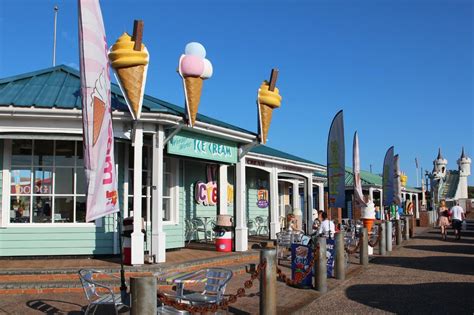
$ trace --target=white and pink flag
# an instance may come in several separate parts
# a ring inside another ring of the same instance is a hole
[[[357,130],[354,135],[353,144],[353,173],[354,177],[353,182],[354,198],[356,203],[361,207],[366,207],[367,203],[365,202],[361,183],[360,168],[359,144]]]
[[[114,157],[114,140],[112,124],[111,109],[110,81],[107,44],[100,6],[98,0],[78,0],[79,18],[79,41],[81,85],[83,124],[84,158],[87,183],[87,207],[86,222],[88,222],[119,211],[117,184]]]

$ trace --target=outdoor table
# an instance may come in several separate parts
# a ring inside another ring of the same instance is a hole
[[[174,272],[176,273],[162,275],[158,277],[159,281],[165,282],[168,284],[176,284],[176,290],[178,298],[182,297],[184,293],[184,284],[192,284],[205,283],[207,280],[206,274],[206,270],[198,270],[200,271],[188,272]]]
[[[200,221],[203,221],[205,237],[205,241],[207,244],[208,240],[208,234],[207,236],[208,229],[209,219],[213,218],[212,217],[206,216],[204,217],[198,217],[198,219],[203,219]],[[212,241],[212,236],[211,239]]]

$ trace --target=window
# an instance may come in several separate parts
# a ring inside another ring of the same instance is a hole
[[[76,223],[85,222],[86,203],[85,192],[85,180],[82,145],[82,141],[44,140],[12,140],[10,206],[10,223]]]
[[[163,161],[164,165],[163,184],[162,190],[163,194],[163,221],[177,223],[178,219],[177,211],[177,206],[178,202],[176,200],[178,192],[177,182],[178,170],[177,168],[178,164],[177,160],[169,158],[164,158]],[[144,144],[142,151],[142,191],[141,195],[142,199],[142,216],[145,222],[150,222],[152,218],[152,182],[152,150],[151,146]],[[133,207],[133,195],[134,166],[133,147],[129,146],[128,177],[128,208],[130,215],[132,215]]]

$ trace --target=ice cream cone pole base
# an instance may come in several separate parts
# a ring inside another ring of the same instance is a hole
[[[134,114],[134,118],[137,118],[140,109],[140,105],[142,94],[142,86],[144,78],[145,66],[141,65],[142,66],[137,66],[121,68],[116,68],[117,77],[124,93],[129,101],[129,105]]]
[[[272,118],[273,107],[269,106],[265,104],[259,104],[260,114],[261,123],[260,124],[262,129],[261,131],[262,137],[261,141],[264,145],[265,144],[267,140],[268,133],[270,126]]]
[[[368,219],[362,218],[363,224],[365,228],[366,226],[368,233],[371,233],[374,221],[376,220],[372,219]]]
[[[189,123],[192,127],[195,123],[196,119],[201,96],[203,83],[203,79],[199,77],[183,77],[185,89],[186,104],[189,116]]]

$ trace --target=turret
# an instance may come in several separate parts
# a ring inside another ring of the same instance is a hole
[[[441,153],[441,149],[439,148],[437,159],[433,161],[434,166],[433,173],[433,174],[436,179],[440,179],[445,177],[446,175],[446,169],[448,162],[447,160],[442,157]]]
[[[461,156],[458,160],[457,163],[459,168],[460,176],[469,176],[470,174],[470,169],[471,159],[465,155],[464,148],[463,146]]]
[[[470,174],[470,169],[471,159],[465,155],[464,149],[463,147],[461,155],[457,162],[459,169],[459,181],[458,188],[456,194],[456,199],[459,199],[468,198],[468,182],[467,178]]]

